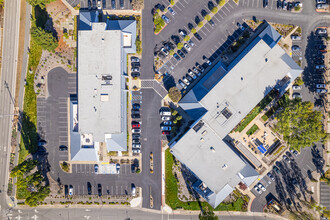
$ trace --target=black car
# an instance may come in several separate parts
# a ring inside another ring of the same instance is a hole
[[[140,62],[132,62],[131,65],[133,67],[140,67]]]
[[[282,2],[283,1],[279,0],[277,2],[277,8],[280,8],[281,10],[282,6]]]
[[[136,103],[135,103],[133,105],[132,103],[132,108],[135,109],[140,109],[140,104]]]
[[[134,139],[139,139],[140,138],[140,134],[133,134],[132,137]]]
[[[179,42],[180,44],[180,37],[176,35],[172,35],[171,38],[171,39],[174,43],[176,46]]]
[[[102,188],[101,184],[98,184],[98,195],[101,196],[102,196]]]
[[[116,2],[117,1],[113,0],[111,2],[111,7],[113,10],[116,9]]]
[[[214,26],[215,24],[213,20],[211,19],[208,21],[211,26]]]
[[[135,119],[139,119],[140,118],[140,114],[132,114],[131,117]]]
[[[291,11],[293,7],[293,3],[289,2],[288,3],[287,10],[290,10]]]
[[[175,54],[174,52],[173,57],[178,61],[182,60],[181,59],[176,52]]]
[[[65,187],[65,196],[68,196],[68,190],[69,192],[68,187],[68,185],[65,185],[64,189]]]
[[[120,0],[120,9],[124,9],[124,0]]]
[[[134,114],[140,114],[140,113],[139,109],[132,109],[131,113]]]
[[[206,10],[204,9],[201,10],[201,15],[204,17],[208,14]]]
[[[194,35],[200,42],[202,39],[202,37],[197,33],[195,33]]]
[[[91,10],[91,0],[88,0],[88,9]]]
[[[178,50],[177,52],[182,58],[186,58],[185,57],[184,53],[180,50]]]
[[[188,54],[188,51],[183,47],[181,50],[183,53]]]
[[[280,171],[278,167],[277,166],[273,166],[273,170],[277,173],[280,174]]]
[[[87,185],[88,195],[91,195],[92,191],[91,193],[91,183],[89,182],[87,182]]]
[[[62,145],[60,146],[59,147],[59,151],[67,151],[68,149],[68,147],[63,145]]]
[[[263,0],[263,6],[265,9],[268,5],[268,0]]]
[[[133,78],[140,77],[140,72],[131,72],[131,75]]]

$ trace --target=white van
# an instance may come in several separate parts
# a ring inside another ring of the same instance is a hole
[[[162,111],[160,114],[163,116],[171,116],[171,112],[169,111]]]

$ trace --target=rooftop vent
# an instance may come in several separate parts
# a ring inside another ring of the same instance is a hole
[[[207,130],[205,130],[200,134],[203,136],[207,134]]]
[[[197,132],[203,127],[204,123],[201,119],[193,128],[195,132]]]
[[[211,146],[210,149],[212,152],[215,152],[215,150],[213,146]]]
[[[232,112],[226,107],[222,110],[221,114],[222,113],[226,119],[228,119],[232,116]]]
[[[226,169],[228,166],[229,165],[225,164],[222,166],[222,169]]]

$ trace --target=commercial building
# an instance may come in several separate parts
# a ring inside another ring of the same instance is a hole
[[[179,104],[190,116],[194,121],[189,130],[176,142],[171,143],[170,148],[171,153],[182,163],[186,165],[195,175],[198,179],[193,185],[194,189],[213,207],[218,206],[233,190],[238,184],[242,183],[249,186],[258,178],[259,174],[251,165],[247,158],[242,156],[227,140],[231,131],[273,88],[277,89],[282,95],[299,74],[303,71],[282,48],[278,45],[281,35],[265,22],[263,29],[247,47],[227,67],[219,61],[182,99]]]
[[[106,148],[107,151],[127,151],[127,92],[126,88],[127,64],[126,58],[128,53],[135,53],[136,23],[134,20],[106,20],[106,22],[99,22],[99,16],[98,11],[80,12],[79,19],[78,44],[78,94],[77,99],[71,98],[71,105],[70,148],[71,161],[99,161],[102,148]]]

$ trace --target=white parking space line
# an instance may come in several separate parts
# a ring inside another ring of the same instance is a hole
[[[189,2],[185,0],[183,0],[188,6]]]
[[[222,19],[218,19],[215,15],[214,17],[213,15],[212,20],[215,20],[220,23],[220,20]]]
[[[206,37],[206,35],[202,29],[201,29],[198,31],[204,34],[202,35],[205,35]]]
[[[229,15],[230,11],[225,4],[223,8],[224,9],[229,12],[228,13]]]
[[[208,32],[212,32],[205,26],[207,25],[204,25],[204,30],[205,28]]]
[[[173,7],[174,12],[176,10],[182,11],[182,9],[177,5],[179,4],[175,4]],[[174,9],[174,7],[175,7],[175,8]]]

